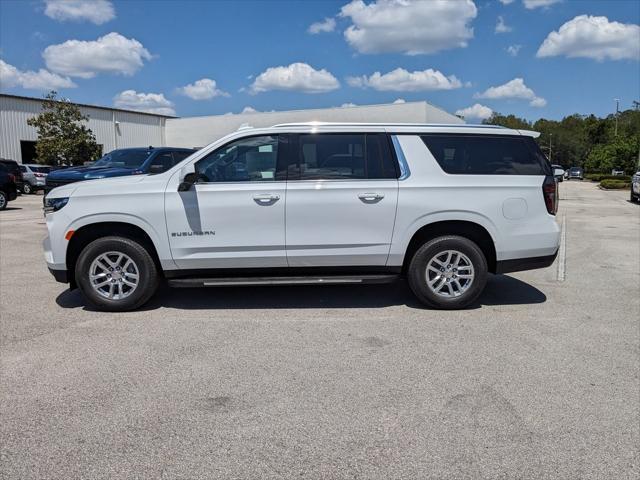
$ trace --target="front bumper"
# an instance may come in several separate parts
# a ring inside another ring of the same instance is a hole
[[[57,282],[66,284],[69,283],[68,274],[66,269],[64,270],[57,270],[50,267],[48,267],[49,271]]]
[[[69,283],[69,281],[66,263],[55,263],[51,243],[49,236],[44,238],[42,243],[44,256],[49,271],[54,277],[58,282],[65,283]]]

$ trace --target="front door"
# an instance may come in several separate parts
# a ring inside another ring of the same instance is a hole
[[[398,192],[398,175],[386,135],[382,133],[319,133],[292,135],[289,162],[289,179],[287,183],[286,234],[287,257],[289,266],[323,267],[336,266],[386,266],[391,242],[395,218]]]
[[[178,192],[174,187],[166,191],[165,206],[169,240],[174,261],[182,269],[287,267],[285,248],[285,204],[286,182],[277,175],[279,144],[277,135],[242,138],[224,145],[194,164],[198,182],[187,192]]]

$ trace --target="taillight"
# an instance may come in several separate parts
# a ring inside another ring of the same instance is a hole
[[[552,176],[546,176],[542,188],[543,196],[548,213],[552,215],[556,214],[558,207],[558,188],[556,179]]]
[[[8,175],[10,182],[16,183],[15,182],[16,179],[15,175],[9,173]]]
[[[41,173],[36,173],[38,172],[34,173],[34,176],[37,177],[45,177],[45,174]]]

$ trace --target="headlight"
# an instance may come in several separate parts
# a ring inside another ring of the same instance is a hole
[[[69,198],[65,197],[51,198],[45,197],[44,201],[44,205],[43,209],[45,214],[55,212],[63,208],[68,202]]]

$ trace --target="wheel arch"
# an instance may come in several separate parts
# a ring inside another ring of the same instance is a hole
[[[144,229],[137,225],[130,223],[119,221],[103,221],[101,222],[91,223],[84,225],[76,230],[74,232],[68,243],[66,254],[66,265],[69,282],[72,288],[76,288],[75,273],[75,266],[80,254],[85,247],[93,241],[99,238],[110,236],[121,236],[138,242],[145,247],[153,259],[161,276],[163,271],[156,246],[151,237]]]
[[[402,267],[405,273],[410,262],[418,248],[426,242],[434,238],[445,235],[458,235],[468,239],[476,243],[483,253],[487,262],[488,270],[494,274],[496,270],[496,248],[494,239],[488,230],[482,224],[467,220],[446,220],[429,223],[417,229],[412,236],[405,251]]]

